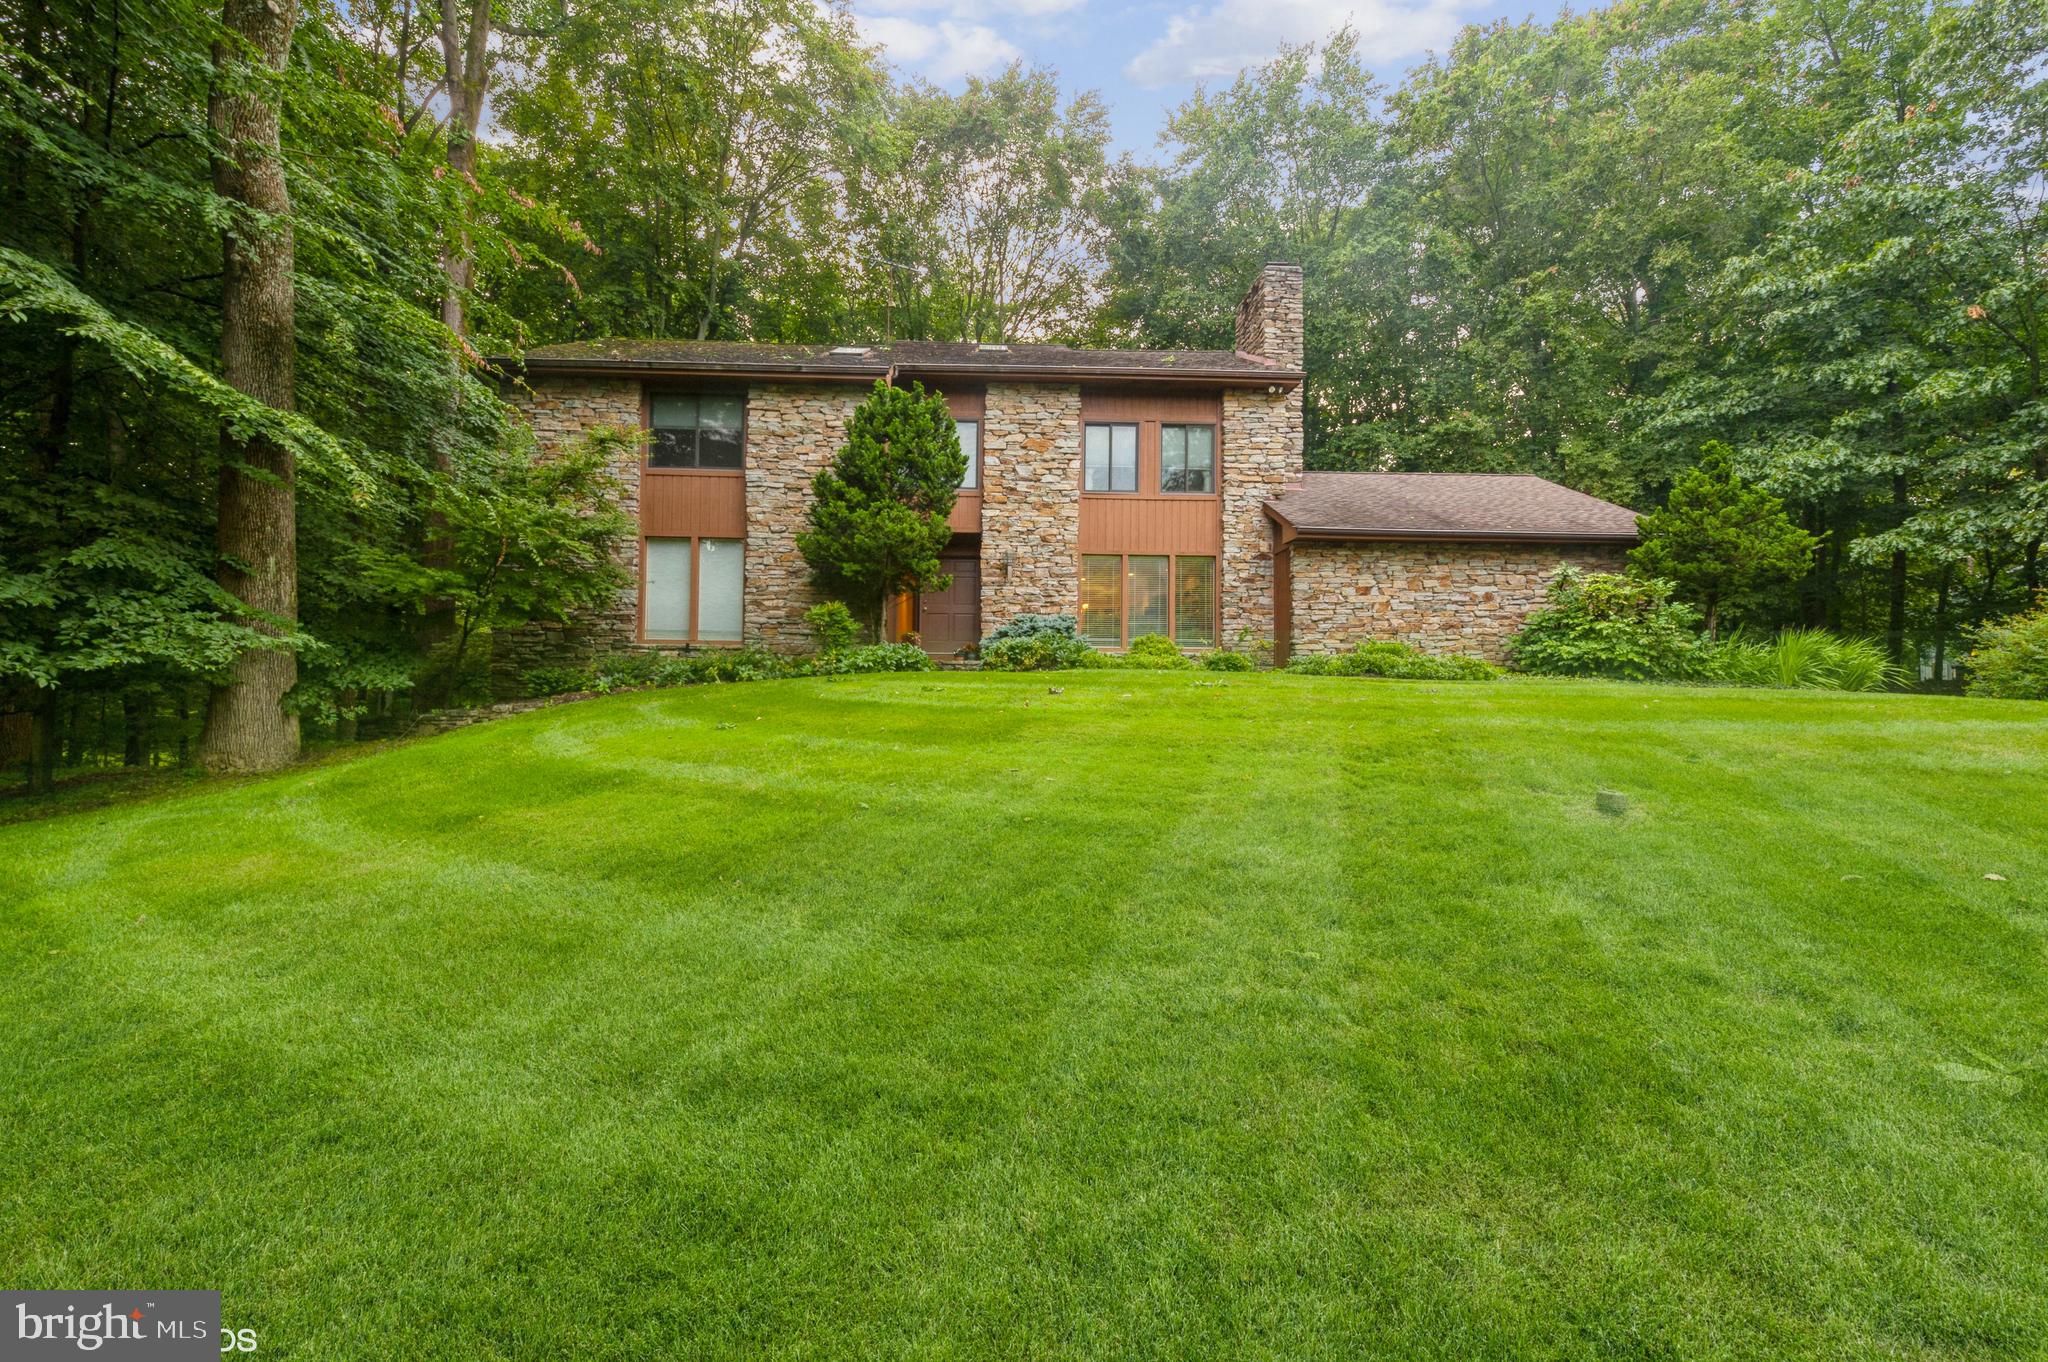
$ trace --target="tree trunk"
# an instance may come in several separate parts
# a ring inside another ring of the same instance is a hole
[[[29,767],[29,786],[31,793],[47,794],[54,791],[54,777],[59,755],[59,706],[57,689],[38,690],[31,716]]]
[[[215,190],[221,197],[269,220],[255,223],[241,216],[226,232],[222,289],[222,363],[225,382],[270,406],[289,412],[294,406],[294,239],[280,150],[278,92],[265,81],[235,81],[236,88],[215,91],[209,120],[224,152],[215,167]],[[292,451],[261,437],[244,439],[223,431],[217,534],[220,584],[235,597],[284,625],[297,621],[294,468]],[[200,744],[200,761],[213,771],[263,771],[285,766],[298,754],[299,726],[281,702],[296,680],[296,657],[286,648],[256,648],[241,655],[210,696]],[[294,32],[298,0],[225,0],[225,29],[247,41],[268,73],[282,70]],[[224,44],[216,49],[217,66],[244,60]],[[277,633],[280,625],[259,620],[261,632]]]
[[[1943,683],[1946,654],[1947,619],[1953,566],[1945,565],[1940,576],[1934,618],[1934,649],[1931,681],[1938,686]]]
[[[132,688],[123,692],[121,702],[123,721],[123,765],[130,768],[141,767],[144,763],[144,706],[141,698]]]
[[[1892,554],[1890,569],[1887,639],[1890,656],[1896,662],[1905,663],[1905,629],[1908,576],[1908,559],[1904,549]],[[1900,523],[1905,519],[1907,500],[1906,479],[1896,474],[1893,479],[1892,500]]]

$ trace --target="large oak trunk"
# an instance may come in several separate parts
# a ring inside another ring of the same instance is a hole
[[[230,385],[280,410],[294,405],[293,241],[288,193],[280,153],[278,94],[244,71],[215,94],[209,116],[224,151],[214,170],[216,192],[254,212],[237,220],[225,236],[222,306],[222,374]],[[254,610],[285,624],[297,620],[294,463],[291,451],[265,439],[240,439],[224,431],[218,517],[219,582]],[[218,771],[273,770],[297,758],[299,723],[281,704],[296,679],[296,657],[286,648],[258,648],[242,655],[210,696],[198,755],[205,766]],[[226,0],[222,17],[226,30],[246,40],[259,63],[272,72],[283,69],[295,26],[298,0]],[[231,70],[249,56],[224,46],[215,53],[218,67]],[[279,624],[258,622],[263,632],[278,633]]]

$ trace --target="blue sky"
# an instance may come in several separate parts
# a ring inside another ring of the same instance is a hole
[[[1226,84],[1241,67],[1267,59],[1281,44],[1317,40],[1348,22],[1360,36],[1363,51],[1389,85],[1430,50],[1443,50],[1461,25],[1498,18],[1553,17],[1562,6],[1555,0],[1503,4],[1500,0],[851,0],[855,16],[868,40],[880,43],[898,69],[956,90],[967,75],[993,73],[1015,58],[1056,68],[1068,90],[1099,90],[1111,110],[1119,150],[1149,151],[1168,111],[1182,101],[1198,82]]]

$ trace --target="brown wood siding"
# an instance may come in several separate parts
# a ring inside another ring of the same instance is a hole
[[[1121,423],[1138,425],[1138,491],[1127,493],[1083,493],[1080,499],[1080,553],[1220,555],[1222,545],[1221,490],[1228,458],[1222,442],[1221,394],[1103,388],[1082,389],[1082,424]],[[1161,424],[1208,424],[1216,428],[1216,494],[1159,493]]]
[[[746,538],[745,469],[663,469],[648,467],[644,450],[640,470],[640,517],[642,537]],[[738,393],[742,400],[742,460],[747,458],[746,392],[725,382],[702,385],[642,384],[641,425],[651,443],[652,434],[651,413],[652,398],[657,391]]]
[[[975,490],[960,492],[948,521],[949,527],[957,534],[979,534],[981,530],[983,505],[981,470],[978,464],[979,450],[972,455],[977,459]],[[954,420],[972,420],[983,423],[985,433],[986,412],[985,389],[975,387],[942,393]]]
[[[643,536],[676,537],[746,538],[747,526],[745,508],[746,487],[744,473],[737,470],[682,470],[642,469],[640,511]]]

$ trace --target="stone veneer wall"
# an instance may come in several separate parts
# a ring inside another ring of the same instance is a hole
[[[1228,389],[1223,394],[1221,497],[1222,517],[1221,643],[1234,648],[1245,634],[1269,644],[1274,640],[1272,526],[1262,507],[1302,478],[1304,437],[1303,392],[1300,385],[1278,396],[1262,390]],[[1236,348],[1272,360],[1283,369],[1300,370],[1305,354],[1303,275],[1298,265],[1267,264],[1241,303],[1236,318]]]
[[[1293,582],[1292,655],[1337,654],[1369,640],[1396,640],[1431,654],[1463,653],[1503,662],[1505,641],[1519,630],[1526,615],[1543,604],[1548,582],[1565,563],[1598,572],[1619,571],[1625,550],[1607,546],[1504,545],[1476,543],[1332,543],[1297,541],[1292,552]]]
[[[1074,613],[1079,606],[1079,546],[1081,463],[1081,405],[1078,385],[992,384],[987,388],[982,440],[982,629],[985,634],[1016,615],[1030,613]]]
[[[814,642],[802,616],[823,597],[811,585],[808,568],[796,546],[796,535],[807,527],[812,476],[831,462],[844,442],[848,419],[869,390],[857,385],[763,385],[752,388],[748,396],[745,465],[747,526],[743,634],[746,642],[781,651],[806,651]]]
[[[534,667],[576,665],[594,655],[632,646],[637,630],[639,546],[636,536],[621,543],[617,558],[628,573],[628,584],[619,591],[610,608],[587,613],[570,624],[537,624],[499,633],[492,642],[492,689],[499,697],[517,696],[519,674]],[[593,430],[616,426],[637,432],[641,426],[641,386],[632,380],[547,377],[533,379],[529,387],[513,389],[507,397],[529,422],[543,453],[556,451]],[[620,507],[638,523],[641,464],[637,445],[616,459],[611,470],[621,485]]]

